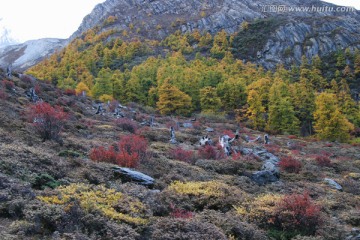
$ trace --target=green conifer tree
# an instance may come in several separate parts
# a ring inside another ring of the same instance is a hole
[[[354,127],[346,118],[340,111],[337,100],[336,95],[331,93],[323,92],[317,96],[315,101],[316,107],[314,114],[315,123],[314,127],[316,131],[318,137],[323,140],[338,141],[347,141],[350,137],[349,133]]]

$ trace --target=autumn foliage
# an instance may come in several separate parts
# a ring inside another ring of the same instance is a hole
[[[89,156],[91,160],[99,162],[104,162],[116,164],[117,162],[117,153],[114,148],[115,147],[111,146],[108,148],[106,148],[102,146],[94,148],[90,151],[90,155]]]
[[[14,89],[14,83],[11,81],[4,79],[3,81],[2,79],[2,84],[3,88],[8,89],[6,90],[10,90]]]
[[[169,154],[171,158],[185,162],[192,163],[194,160],[194,152],[190,150],[184,150],[183,148],[179,147],[176,148],[171,150],[170,150]]]
[[[213,146],[209,145],[204,145],[206,146],[202,146],[198,151],[198,154],[200,158],[205,159],[210,159],[217,160],[215,159],[220,159],[225,155],[219,149]]]
[[[121,118],[116,120],[115,119],[115,124],[119,127],[124,131],[127,131],[131,133],[135,133],[138,128],[138,127],[135,121],[132,120],[127,118]]]
[[[130,167],[134,168],[138,165],[140,160],[142,160],[146,157],[147,147],[147,141],[142,137],[135,135],[129,135],[121,138],[116,147],[112,146],[106,148],[102,146],[91,149],[89,156],[91,160],[98,162],[105,162],[119,165],[123,167]]]
[[[64,112],[62,108],[58,106],[53,107],[49,104],[45,102],[38,102],[38,103],[31,105],[27,108],[26,114],[29,122],[31,122],[34,128],[36,133],[44,140],[42,141],[49,140],[53,140],[51,139],[57,140],[59,139],[59,135],[65,123],[68,118],[68,114]]]
[[[188,219],[193,218],[194,214],[193,212],[182,209],[176,207],[172,204],[170,205],[171,213],[170,211],[170,216],[174,218],[179,218]]]
[[[291,173],[299,173],[299,170],[300,172],[302,166],[301,162],[297,160],[290,156],[286,156],[288,157],[282,157],[279,163],[281,170]]]
[[[313,203],[311,198],[307,192],[302,194],[292,194],[284,197],[280,202],[277,207],[275,212],[274,223],[277,228],[287,231],[299,231],[303,234],[308,235],[314,234],[318,226],[321,224],[320,207]]]
[[[317,164],[318,165],[322,167],[327,167],[331,166],[331,161],[329,157],[328,156],[318,155],[320,156],[316,156],[315,159],[315,160]]]

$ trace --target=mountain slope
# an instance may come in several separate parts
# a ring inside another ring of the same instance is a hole
[[[289,10],[290,7],[334,7],[334,5],[319,1],[272,1],[266,0],[250,1],[216,0],[195,1],[189,0],[180,1],[160,0],[108,0],[101,4],[98,4],[90,14],[86,16],[76,32],[69,39],[69,41],[79,37],[88,30],[96,27],[103,31],[113,29],[119,32],[130,32],[132,37],[136,36],[141,38],[161,40],[178,29],[183,33],[192,31],[196,29],[214,34],[224,29],[231,34],[238,32],[246,37],[233,48],[238,52],[236,57],[261,64],[267,68],[273,69],[277,64],[282,63],[288,66],[294,63],[299,64],[301,56],[305,55],[309,58],[316,55],[327,56],[330,52],[349,47],[353,49],[360,47],[360,35],[358,30],[360,26],[359,11],[340,12],[322,11]],[[269,18],[282,19],[280,24],[271,27],[271,33],[266,29],[254,29],[260,34],[261,39],[252,36],[246,38],[247,33],[242,31],[241,25],[245,22],[250,22]],[[9,49],[0,53],[3,60],[1,66],[13,63],[14,67],[23,70],[39,62],[47,53],[23,58],[32,59],[27,65],[22,62],[14,63],[21,51],[22,45],[17,50]],[[62,47],[61,44],[47,45],[46,50],[49,54]],[[269,10],[271,6],[286,6],[288,11],[274,12]],[[252,48],[250,55],[242,52],[240,48]]]
[[[263,40],[252,37],[249,41],[240,42],[241,47],[248,48],[253,47],[252,43],[257,43],[251,55],[239,54],[238,57],[260,63],[268,68],[274,68],[279,62],[288,65],[295,63],[300,63],[301,56],[305,55],[310,58],[316,55],[325,56],[331,52],[349,47],[353,49],[360,48],[360,34],[358,30],[360,26],[360,11],[338,12],[320,10],[325,7],[335,7],[331,4],[319,1],[271,1],[267,0],[255,1],[214,0],[198,1],[187,0],[183,1],[147,1],[133,0],[127,1],[109,0],[96,6],[92,13],[85,17],[78,30],[72,35],[71,39],[78,37],[86,31],[97,26],[104,31],[111,29],[119,31],[136,32],[136,36],[153,39],[162,39],[177,30],[184,32],[190,32],[196,29],[209,32],[213,34],[223,29],[230,33],[241,31],[241,24],[245,22],[253,22],[257,20],[270,18],[281,19],[281,23],[275,26],[269,26],[272,31],[267,34]],[[275,12],[269,10],[271,6],[285,6],[287,11]],[[299,9],[291,9],[291,7],[305,7],[318,7],[318,11]],[[259,28],[255,30],[260,33],[266,29]],[[243,30],[240,35],[247,35]]]
[[[51,55],[56,51],[62,49],[66,45],[67,41],[62,39],[51,39],[49,38],[47,39],[31,40],[24,43],[9,46],[1,47],[0,50],[0,67],[5,68],[11,64],[14,70],[23,71],[32,66]]]
[[[258,141],[247,142],[240,138],[232,143],[233,148],[248,150],[242,155],[224,156],[221,149],[214,146],[200,147],[199,137],[208,135],[216,145],[220,135],[231,134],[239,127],[237,123],[219,116],[210,118],[200,114],[193,122],[186,118],[173,118],[164,116],[136,104],[130,104],[122,108],[124,118],[117,119],[111,110],[116,102],[104,107],[105,111],[102,115],[95,114],[97,104],[90,99],[57,89],[51,84],[22,75],[8,80],[13,86],[0,85],[0,204],[0,236],[4,239],[148,239],[156,240],[165,239],[246,239],[251,240],[290,239],[296,235],[316,234],[316,236],[303,237],[299,236],[294,239],[343,239],[358,240],[360,187],[360,150],[358,146],[318,141],[312,138],[299,138],[281,135],[270,135],[270,144],[266,145]],[[129,135],[147,139],[147,153],[136,166],[136,170],[153,177],[156,181],[152,189],[120,177],[112,168],[118,165],[107,160],[111,155],[94,156],[91,152],[94,148],[117,149],[122,139],[129,139]],[[62,141],[42,141],[32,123],[27,121],[26,109],[33,105],[25,93],[31,86],[35,88],[39,97],[46,103],[63,108],[69,116],[60,135]],[[265,162],[262,154],[295,162],[281,169],[279,181],[258,185],[250,175],[260,170]],[[294,203],[281,213],[277,208],[282,198],[297,197]],[[262,133],[241,126],[239,133],[253,139]],[[176,144],[170,143],[169,126],[175,126]],[[154,118],[154,127],[144,126],[143,122]],[[337,190],[329,182],[342,185],[342,191]],[[298,224],[305,220],[311,220],[311,224]],[[308,226],[313,232],[300,231]],[[6,79],[5,74],[0,70],[0,78]],[[258,155],[250,154],[253,149]],[[318,214],[320,210],[321,222]]]

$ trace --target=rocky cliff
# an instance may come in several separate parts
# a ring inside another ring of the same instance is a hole
[[[296,0],[286,1],[261,0],[253,1],[241,0],[206,0],[202,1],[180,0],[108,0],[102,4],[97,5],[91,14],[85,17],[80,27],[71,37],[71,40],[79,36],[88,29],[98,26],[104,30],[114,29],[120,31],[126,30],[130,31],[135,29],[138,36],[154,39],[162,39],[176,30],[180,30],[184,33],[198,29],[202,31],[207,31],[213,34],[224,28],[229,33],[240,32],[242,22],[252,22],[267,19],[282,19],[281,23],[277,25],[266,35],[265,39],[253,39],[253,43],[259,41],[254,48],[251,55],[240,53],[238,57],[257,62],[269,68],[283,62],[286,64],[299,63],[301,56],[305,54],[309,57],[316,55],[325,56],[330,52],[349,47],[353,49],[360,47],[360,13],[352,9],[337,9],[335,5],[319,1],[300,1]],[[110,15],[114,17],[114,22],[105,24]],[[266,29],[259,28],[258,32],[266,31]],[[248,43],[242,43],[246,49]],[[246,35],[244,31],[240,33]]]

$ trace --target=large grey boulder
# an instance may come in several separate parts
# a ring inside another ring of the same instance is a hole
[[[252,180],[260,185],[263,185],[268,183],[275,182],[279,180],[280,172],[278,166],[280,159],[276,156],[265,149],[261,147],[256,147],[254,148],[243,148],[240,150],[242,154],[247,155],[253,154],[255,156],[263,161],[264,163],[261,169],[261,171],[254,172],[250,177]]]
[[[250,178],[255,182],[260,185],[264,185],[270,183],[275,182],[279,180],[279,176],[270,171],[266,170],[261,170],[263,171],[257,171],[252,174]]]
[[[155,180],[151,177],[142,173],[128,168],[120,167],[113,167],[113,170],[115,175],[120,177],[124,182],[134,182],[144,186],[153,187]]]
[[[335,180],[328,178],[324,178],[324,180],[327,184],[328,183],[329,186],[337,190],[341,191],[343,190],[342,186],[335,181]]]

